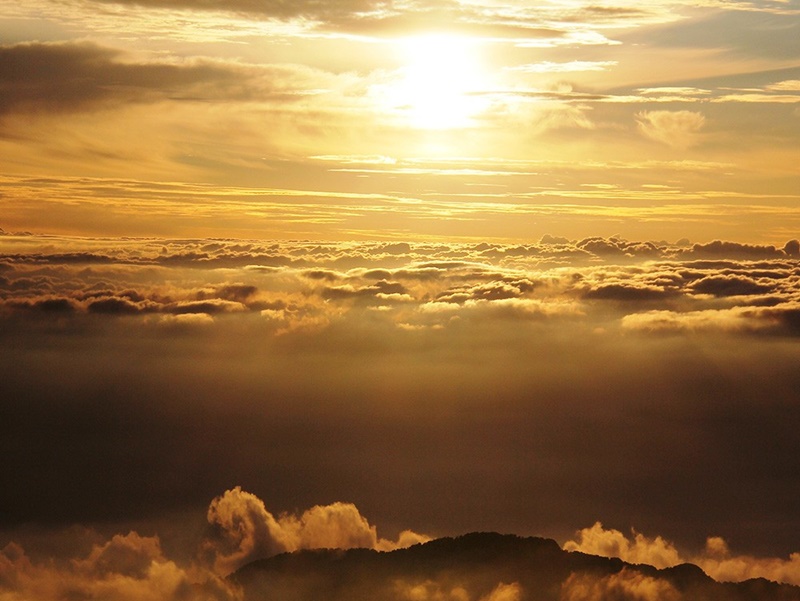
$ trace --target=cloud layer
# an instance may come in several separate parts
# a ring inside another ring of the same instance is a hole
[[[571,241],[550,235],[538,243],[320,243],[201,239],[64,238],[6,234],[0,237],[0,333],[7,359],[0,368],[0,450],[15,469],[3,472],[3,525],[12,529],[27,523],[108,523],[158,519],[173,512],[198,510],[234,480],[276,509],[271,522],[258,500],[236,492],[220,498],[214,514],[221,534],[209,548],[207,564],[230,570],[254,554],[317,545],[316,524],[340,524],[360,544],[383,545],[370,528],[376,523],[436,534],[482,529],[542,534],[562,538],[598,516],[691,546],[696,532],[712,532],[754,556],[786,556],[797,549],[786,525],[795,523],[796,408],[799,269],[796,242],[760,245],[721,241],[699,244],[594,237]],[[293,509],[345,497],[375,516],[369,525],[346,505],[304,514]],[[102,482],[102,488],[75,489],[75,482]],[[242,524],[238,535],[226,539],[227,524]]]
[[[70,242],[85,248],[56,253],[12,251],[26,248],[32,237],[6,237],[0,300],[6,320],[48,315],[83,319],[88,316],[140,315],[143,326],[203,324],[237,314],[283,333],[298,329],[317,329],[366,315],[373,322],[407,331],[451,326],[459,320],[495,319],[543,321],[562,318],[578,324],[612,326],[624,332],[661,333],[707,332],[796,336],[800,291],[796,239],[780,247],[717,241],[689,246],[598,238],[517,246],[493,244],[462,245],[390,244],[262,244],[254,242],[197,241],[129,241],[124,248],[108,248],[88,240]]]

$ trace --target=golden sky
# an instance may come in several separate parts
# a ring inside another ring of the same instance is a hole
[[[800,435],[800,4],[797,0],[705,1],[319,0],[0,0],[0,511],[0,601],[61,601],[67,599],[249,601],[223,577],[250,561],[286,551],[318,547],[392,549],[473,530],[554,537],[563,548],[667,567],[691,560],[719,581],[761,577],[800,586]],[[533,597],[514,583],[497,581],[496,597],[432,580],[396,590],[399,601],[520,601]]]
[[[525,2],[348,0],[337,2],[141,0],[31,0],[23,3],[3,1],[0,13],[0,147],[4,230],[81,235],[198,236],[298,239],[461,239],[536,240],[547,234],[575,239],[593,235],[706,242],[716,238],[765,243],[785,242],[797,231],[800,79],[797,0],[745,2]]]

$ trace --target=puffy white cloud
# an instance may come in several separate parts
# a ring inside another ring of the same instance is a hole
[[[376,529],[360,513],[354,504],[337,502],[326,506],[315,506],[307,510],[297,519],[290,515],[282,516],[281,523],[285,529],[292,530],[296,538],[296,548],[376,548],[378,540]]]
[[[296,540],[292,537],[292,532],[287,532],[265,507],[263,501],[254,495],[244,491],[239,487],[235,487],[212,501],[208,509],[207,518],[211,528],[211,532],[203,545],[202,553],[216,571],[224,575],[234,571],[250,561],[297,548]]]
[[[638,532],[632,532],[632,540],[616,529],[605,529],[600,522],[596,522],[592,527],[582,529],[577,533],[578,539],[574,541],[567,541],[564,545],[565,549],[571,551],[580,551],[586,553],[609,557],[618,557],[627,562],[648,564],[660,568],[670,567],[681,563],[679,553],[673,545],[659,536],[651,539]]]
[[[303,549],[326,548],[348,549],[353,548],[366,548],[387,551],[431,540],[427,536],[408,531],[402,532],[396,542],[378,537],[376,527],[371,525],[354,504],[338,502],[327,505],[317,505],[298,515],[287,513],[276,517],[266,509],[262,500],[237,486],[211,501],[207,517],[212,530],[202,544],[201,556],[205,563],[211,565],[216,572],[225,575],[252,561],[281,553]]]

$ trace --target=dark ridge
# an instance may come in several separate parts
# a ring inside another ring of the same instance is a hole
[[[696,565],[688,563],[685,563],[658,571],[666,579],[673,583],[677,588],[682,589],[688,588],[694,586],[703,586],[715,582],[712,578],[707,575],[701,568]]]
[[[554,540],[483,532],[443,538],[387,553],[368,549],[334,550],[306,550],[283,554],[250,563],[231,575],[230,579],[242,587],[246,600],[271,601],[408,601],[411,589],[442,591],[446,599],[458,586],[468,591],[470,599],[480,599],[491,594],[499,584],[517,583],[521,588],[521,600],[561,601],[565,588],[576,580],[601,583],[621,579],[649,578],[673,587],[679,594],[677,601],[800,601],[800,587],[758,579],[737,583],[720,583],[707,576],[697,565],[685,564],[659,570],[652,566],[630,564],[618,559],[565,551]],[[631,601],[638,599],[633,592],[626,593],[615,590],[609,598]]]

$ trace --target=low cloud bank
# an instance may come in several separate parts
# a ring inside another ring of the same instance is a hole
[[[631,563],[652,565],[658,568],[668,568],[684,563],[692,563],[700,567],[710,576],[719,582],[738,582],[755,578],[764,578],[772,581],[800,585],[800,553],[792,553],[788,559],[734,555],[723,538],[714,536],[708,538],[704,550],[696,556],[683,556],[673,544],[660,536],[651,538],[635,531],[629,536],[615,529],[606,529],[599,521],[592,526],[578,531],[575,540],[567,541],[563,546],[565,550],[618,558]],[[644,599],[668,597],[659,596],[655,597],[643,596]],[[578,596],[571,599],[596,598]]]
[[[77,557],[62,557],[33,561],[19,544],[11,542],[0,550],[0,600],[54,601],[69,598],[108,598],[117,601],[246,601],[245,589],[223,577],[249,562],[300,549],[347,549],[360,548],[389,551],[429,541],[430,537],[406,530],[394,541],[379,537],[376,530],[353,504],[339,502],[316,506],[299,514],[286,513],[275,517],[258,497],[235,486],[210,502],[207,516],[209,529],[194,559],[183,565],[167,556],[158,536],[144,536],[134,531],[93,544],[89,552]],[[565,542],[564,550],[617,558],[627,562],[665,568],[692,561],[717,581],[736,581],[758,578],[800,585],[800,552],[786,560],[732,554],[722,537],[709,537],[701,555],[685,558],[672,543],[660,536],[650,537],[634,531],[628,536],[614,529],[605,529],[600,522],[576,532],[576,539]],[[625,567],[618,572],[603,576],[575,571],[564,580],[557,595],[560,601],[593,601],[603,599],[625,599],[641,601],[678,601],[683,596],[669,580]],[[520,601],[527,594],[519,582],[503,581],[499,576],[493,588],[455,579],[429,580],[400,579],[381,584],[390,598],[408,601]]]
[[[10,543],[0,551],[0,599],[18,601],[60,601],[66,599],[113,599],[117,601],[240,601],[242,597],[239,591],[213,573],[195,566],[181,567],[164,556],[159,538],[142,536],[135,532],[124,535],[117,535],[105,543],[96,545],[87,556],[64,561],[33,562],[19,545]]]

